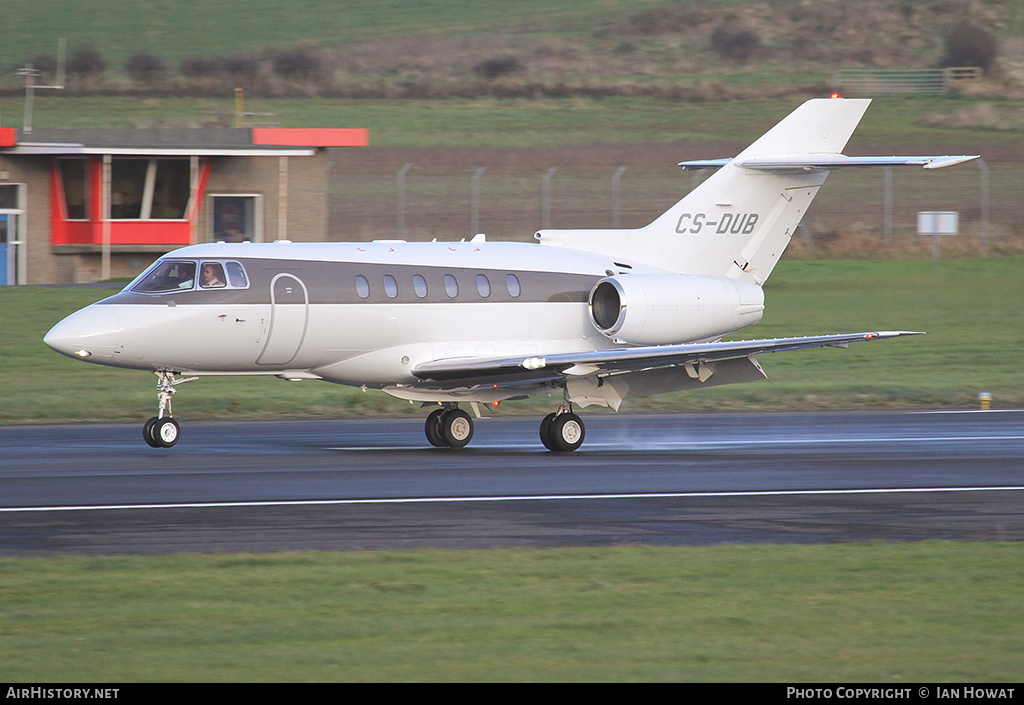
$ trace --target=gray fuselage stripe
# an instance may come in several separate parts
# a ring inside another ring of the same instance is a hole
[[[194,289],[153,294],[124,291],[104,300],[104,304],[166,305],[172,301],[177,305],[224,304],[271,304],[271,282],[280,274],[288,274],[302,281],[308,291],[308,304],[419,303],[586,302],[591,288],[603,276],[586,274],[420,265],[233,258],[244,265],[250,284],[246,289]],[[422,276],[427,285],[427,296],[420,298],[414,291],[413,279],[416,274]],[[453,275],[458,283],[458,296],[450,297],[446,292],[444,275]],[[369,284],[369,297],[363,298],[357,294],[356,279],[358,275],[364,276]],[[397,281],[397,296],[389,297],[385,292],[384,278],[388,274]],[[490,294],[485,298],[478,292],[477,275],[486,275]],[[519,296],[511,296],[505,277],[513,274],[519,282]]]

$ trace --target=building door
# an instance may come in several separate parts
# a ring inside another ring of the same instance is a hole
[[[12,264],[8,260],[8,218],[7,214],[0,214],[0,286],[7,285],[14,280],[10,269]]]
[[[24,186],[17,184],[1,184],[0,189],[0,285],[26,284],[27,264],[25,257],[24,238]]]

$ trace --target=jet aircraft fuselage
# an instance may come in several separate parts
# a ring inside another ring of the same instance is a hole
[[[143,438],[153,447],[174,446],[180,433],[169,403],[179,384],[206,375],[272,375],[291,380],[312,379],[381,390],[394,396],[434,406],[424,428],[434,446],[462,447],[473,437],[473,421],[457,404],[477,405],[547,393],[560,395],[562,404],[541,422],[540,439],[550,450],[573,451],[583,442],[584,424],[572,406],[605,405],[617,410],[626,398],[765,378],[757,354],[895,337],[909,331],[888,331],[727,342],[722,337],[759,321],[764,310],[763,286],[829,171],[847,167],[915,165],[933,168],[955,164],[971,157],[847,157],[840,152],[870,101],[815,100],[805,103],[734,159],[682,163],[683,168],[716,168],[716,172],[647,227],[625,230],[541,230],[533,243],[488,242],[481,234],[469,241],[416,243],[391,240],[360,243],[201,244],[167,253],[119,293],[67,317],[46,334],[45,343],[68,356],[99,364],[154,371],[158,377],[158,413],[144,427]]]

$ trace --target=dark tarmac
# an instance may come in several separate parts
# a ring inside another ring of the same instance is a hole
[[[587,442],[574,454],[552,454],[541,447],[535,418],[511,417],[479,420],[472,445],[460,450],[431,448],[424,439],[422,419],[215,424],[182,422],[183,438],[173,449],[152,450],[141,440],[141,425],[0,427],[0,556],[96,555],[414,548],[463,548],[750,543],[826,543],[878,540],[1024,540],[1024,412],[785,413],[643,416],[587,414]]]

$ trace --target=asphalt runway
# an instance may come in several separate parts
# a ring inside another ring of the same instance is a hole
[[[575,454],[545,452],[538,438],[539,418],[509,417],[478,420],[472,445],[462,450],[430,448],[423,435],[423,419],[211,424],[182,421],[182,439],[175,448],[155,450],[142,443],[141,424],[0,427],[0,555],[89,555],[302,550],[358,550],[419,547],[478,548],[519,546],[700,545],[723,543],[805,543],[918,539],[1024,540],[1024,411],[980,412],[790,413],[645,416],[586,413],[587,441]]]

